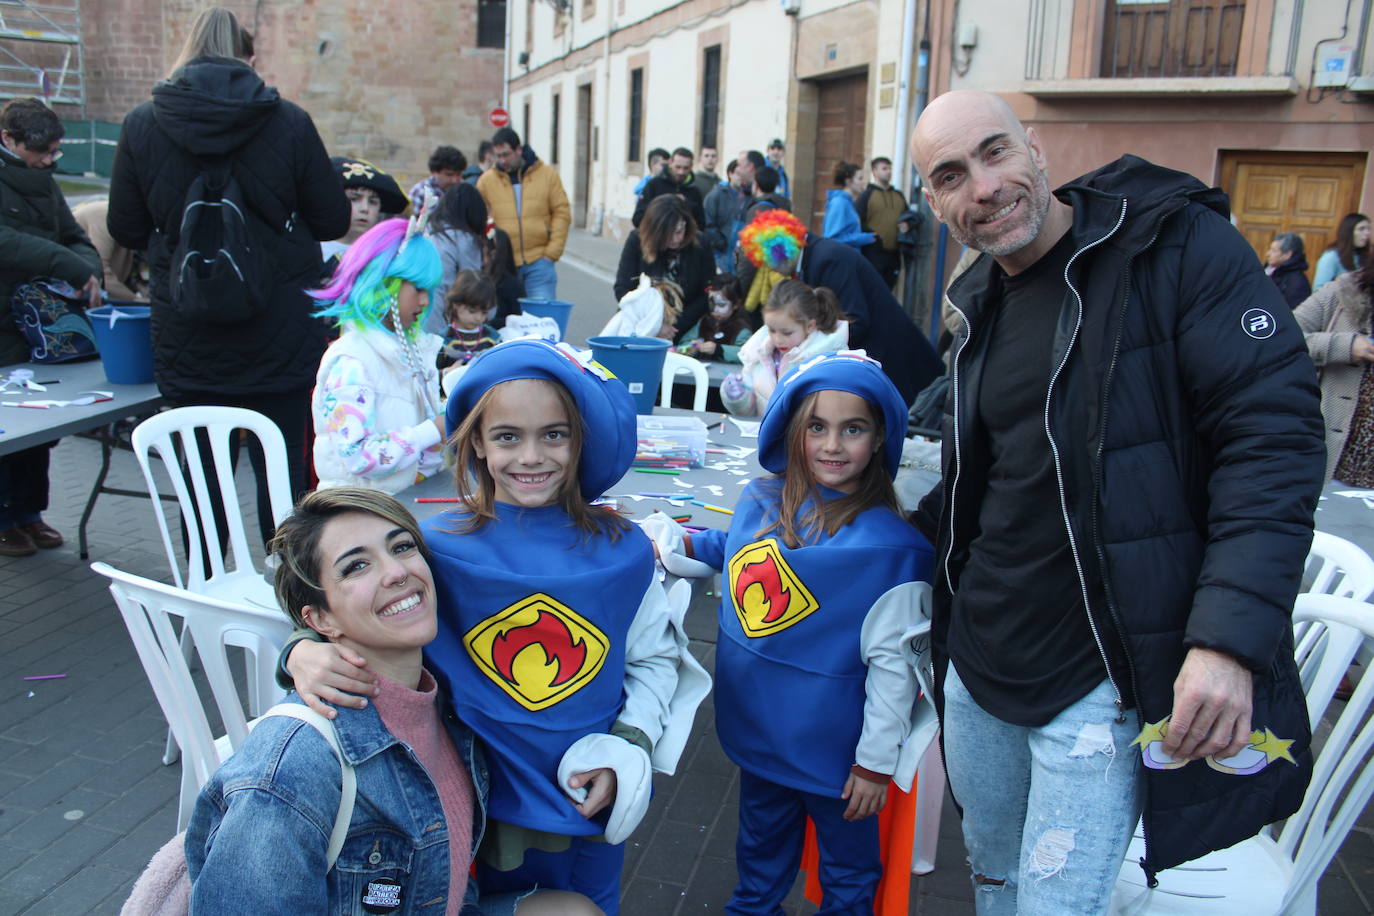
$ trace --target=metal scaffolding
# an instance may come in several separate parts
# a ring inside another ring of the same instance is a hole
[[[44,0],[40,2],[25,0],[0,0],[0,100],[29,95],[45,98],[50,105],[62,104],[80,106],[84,111],[86,92],[81,33],[80,0]]]

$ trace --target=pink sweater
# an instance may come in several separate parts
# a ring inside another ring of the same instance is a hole
[[[458,750],[450,739],[442,721],[435,681],[427,671],[422,671],[419,690],[412,690],[383,676],[377,675],[381,690],[374,702],[383,723],[391,733],[410,747],[435,784],[448,828],[450,860],[450,880],[446,916],[456,916],[461,908],[468,878],[472,852],[472,823],[474,807],[474,787]]]

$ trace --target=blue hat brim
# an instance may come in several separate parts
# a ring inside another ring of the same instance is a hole
[[[907,407],[899,392],[877,362],[865,356],[831,352],[810,358],[783,377],[770,398],[761,420],[759,431],[759,461],[765,469],[774,473],[783,473],[787,463],[787,430],[792,413],[806,396],[816,391],[837,390],[856,394],[880,410],[885,429],[884,456],[888,475],[894,479],[900,464],[907,427]]]
[[[458,428],[484,394],[494,386],[508,381],[531,379],[557,382],[570,392],[582,416],[583,441],[579,464],[579,487],[586,500],[600,498],[628,471],[637,449],[637,421],[634,401],[625,385],[590,359],[590,354],[579,350],[576,357],[546,341],[529,339],[504,342],[478,355],[460,378],[449,399],[446,411],[446,423],[450,434]]]

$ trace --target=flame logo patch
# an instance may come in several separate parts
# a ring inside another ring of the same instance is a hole
[[[548,708],[572,695],[592,680],[601,669],[609,650],[608,639],[597,627],[567,606],[545,593],[535,593],[479,622],[464,637],[464,646],[477,667],[520,705],[532,711]]]
[[[819,609],[819,603],[789,566],[775,540],[770,538],[749,544],[739,550],[728,565],[730,595],[740,622],[747,636],[754,638],[770,635],[792,626]]]

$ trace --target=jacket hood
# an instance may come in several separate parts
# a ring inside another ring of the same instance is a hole
[[[840,188],[833,188],[828,190],[827,195],[827,206],[839,196],[842,195],[849,198],[848,192]]]
[[[152,91],[154,116],[158,125],[175,144],[196,155],[222,155],[245,145],[266,123],[282,102],[277,90],[265,85],[253,69],[244,62],[226,58],[202,57],[189,62],[169,79],[158,83]]]
[[[1309,265],[1304,255],[1298,255],[1274,268],[1274,273],[1307,272]]]
[[[1189,174],[1159,166],[1132,155],[1125,155],[1118,160],[1074,180],[1056,190],[1054,195],[1074,209],[1073,231],[1077,235],[1091,235],[1096,239],[1110,231],[1121,220],[1123,201],[1125,205],[1127,240],[1141,234],[1142,245],[1154,234],[1160,220],[1192,201],[1207,206],[1226,219],[1230,218],[1229,199],[1219,188],[1211,188]]]

